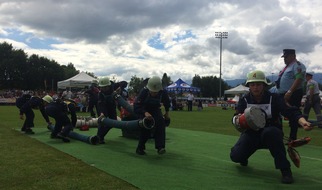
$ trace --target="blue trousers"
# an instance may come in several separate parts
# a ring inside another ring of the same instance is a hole
[[[155,125],[153,129],[151,129],[151,130],[140,127],[139,141],[137,149],[138,148],[143,150],[145,149],[145,145],[149,138],[151,138],[151,134],[154,138],[155,142],[155,147],[156,149],[165,148],[165,144],[166,134],[165,124],[163,116],[161,110],[156,110],[156,111],[151,113],[155,121]]]
[[[34,119],[35,115],[32,109],[30,108],[31,109],[27,109],[25,113],[24,113],[26,118],[25,119],[22,129],[24,130],[29,129],[33,127],[34,127]]]
[[[68,136],[69,133],[73,128],[72,124],[67,114],[58,109],[56,106],[54,106],[50,105],[46,107],[46,111],[47,115],[55,119],[55,126],[53,132],[52,130],[52,135],[55,136],[59,133],[60,133],[65,136]]]
[[[301,106],[301,102],[303,95],[303,90],[301,89],[297,89],[299,90],[294,91],[290,98],[290,102],[289,102],[291,106],[296,106],[298,108],[302,107]],[[289,136],[290,139],[295,140],[297,139],[297,133],[299,125],[297,120],[295,119],[297,118],[288,118],[289,120],[290,133]],[[282,98],[284,98],[284,95],[286,94],[281,94]]]
[[[271,126],[270,127],[266,127],[258,131],[255,131],[250,129],[241,134],[240,138],[237,142],[231,149],[230,157],[233,162],[239,163],[247,161],[249,157],[253,154],[259,149],[268,149],[273,157],[276,169],[281,169],[290,168],[290,163],[287,159],[285,146],[283,142],[283,131],[277,127]]]

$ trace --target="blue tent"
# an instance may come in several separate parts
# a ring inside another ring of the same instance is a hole
[[[181,79],[179,78],[177,81],[167,87],[166,88],[167,91],[170,92],[180,93],[185,92],[190,92],[194,93],[196,92],[200,92],[200,88],[194,87],[193,87],[189,85]]]

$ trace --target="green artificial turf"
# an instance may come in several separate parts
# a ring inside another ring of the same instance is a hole
[[[38,111],[35,109],[35,135],[26,135],[19,132],[22,122],[19,118],[17,109],[13,106],[0,106],[0,116],[2,121],[0,125],[0,189],[94,189],[214,189],[302,189],[319,189],[322,185],[322,173],[320,169],[322,165],[322,129],[315,129],[308,132],[299,129],[298,137],[310,136],[312,140],[309,144],[302,147],[296,148],[300,153],[302,159],[300,169],[292,165],[295,183],[291,185],[280,184],[280,172],[274,168],[273,160],[268,150],[261,150],[257,152],[250,158],[248,167],[242,167],[230,161],[229,156],[230,149],[238,138],[238,133],[231,124],[231,117],[234,111],[230,109],[224,110],[217,108],[205,108],[202,112],[170,111],[171,124],[167,131],[167,153],[161,156],[157,155],[152,140],[147,143],[147,156],[141,156],[134,154],[137,140],[121,137],[121,131],[113,128],[106,137],[106,145],[92,145],[76,140],[64,145],[60,140],[49,138],[49,131],[45,128],[46,124]],[[95,134],[97,130],[92,128],[87,132],[74,131],[87,135]],[[285,135],[289,130],[285,121]],[[89,115],[89,113],[78,113],[78,115]]]

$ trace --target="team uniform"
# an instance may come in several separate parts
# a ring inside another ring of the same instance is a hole
[[[67,108],[64,108],[65,112],[68,114],[70,114],[70,117],[73,128],[77,127],[76,126],[77,120],[76,107],[76,103],[72,100],[63,100],[57,99],[56,101],[57,103],[61,103],[63,107],[64,106]]]
[[[237,114],[242,114],[247,107],[253,106],[257,106],[264,110],[267,116],[265,128],[256,131],[249,129],[240,134],[240,138],[231,150],[230,156],[232,161],[246,165],[248,164],[248,159],[256,150],[264,148],[268,148],[274,159],[275,167],[277,169],[281,169],[290,168],[290,164],[286,157],[286,152],[283,141],[283,135],[282,125],[280,117],[280,114],[289,118],[292,117],[296,118],[297,120],[302,117],[300,110],[296,108],[287,108],[283,100],[279,95],[270,93],[266,91],[264,93],[262,101],[259,103],[254,102],[250,93],[246,94],[244,97],[239,100],[237,107]]]
[[[34,119],[35,115],[33,111],[33,109],[39,109],[43,117],[48,124],[50,124],[50,121],[48,116],[45,111],[43,101],[41,98],[35,96],[31,96],[26,102],[21,105],[22,106],[17,105],[19,108],[21,118],[24,113],[26,117],[22,129],[21,127],[21,131],[23,131],[26,133],[32,134],[34,133],[31,129],[33,126],[34,128]],[[20,101],[18,100],[17,100],[18,102]],[[24,98],[26,97],[21,97]]]
[[[55,126],[51,134],[51,138],[60,138],[65,142],[69,142],[69,140],[67,137],[69,133],[73,128],[73,126],[69,117],[68,116],[67,105],[63,102],[52,102],[48,104],[47,105],[45,108],[47,115],[55,119]]]
[[[160,90],[156,96],[152,97],[150,94],[149,89],[143,88],[136,99],[134,103],[134,111],[139,118],[139,119],[143,119],[145,116],[145,112],[149,112],[155,120],[155,127],[151,130],[144,128],[140,128],[139,142],[137,148],[137,154],[139,150],[143,155],[145,149],[145,145],[148,139],[151,138],[151,132],[153,136],[155,141],[155,148],[159,151],[164,149],[165,147],[166,127],[164,118],[161,109],[161,102],[164,107],[166,112],[168,112],[170,107],[170,100],[168,94],[166,90]]]
[[[107,85],[111,87],[107,90],[102,90],[99,92],[98,99],[98,109],[102,114],[103,112],[104,116],[114,120],[117,120],[117,112],[116,107],[117,109],[117,104],[115,100],[113,95],[114,89],[113,84],[109,83],[111,84]],[[99,139],[99,143],[102,144],[104,144],[104,138],[109,131],[112,127],[113,126],[109,126],[99,125],[98,128],[97,135]]]

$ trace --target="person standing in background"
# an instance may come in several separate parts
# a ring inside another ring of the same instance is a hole
[[[191,93],[190,92],[187,96],[188,106],[188,111],[192,111],[193,102],[194,98],[194,95]]]
[[[98,101],[98,98],[99,90],[97,86],[98,85],[98,81],[97,80],[93,80],[88,90],[85,91],[85,94],[88,94],[88,110],[90,113],[91,117],[95,118],[97,113],[99,116],[98,106],[97,108]],[[96,114],[94,110],[94,106],[96,110]]]
[[[303,114],[307,121],[309,116],[309,114],[312,107],[314,111],[316,116],[317,121],[322,121],[321,108],[321,100],[319,96],[319,92],[320,94],[318,83],[314,80],[312,79],[313,75],[313,73],[306,73],[306,82],[307,80],[306,89],[306,101],[304,105],[304,107]],[[317,127],[322,128],[322,124]]]

